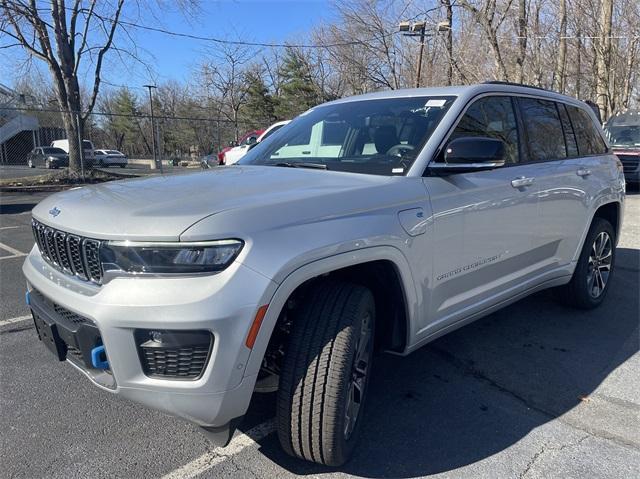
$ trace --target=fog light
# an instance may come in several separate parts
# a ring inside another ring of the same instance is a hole
[[[157,378],[193,380],[198,379],[203,373],[208,362],[213,343],[213,336],[209,331],[201,330],[139,330],[135,331],[134,335],[142,368],[146,376]]]

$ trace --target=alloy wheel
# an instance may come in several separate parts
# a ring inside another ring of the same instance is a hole
[[[588,261],[587,276],[587,282],[589,294],[594,298],[600,297],[604,291],[610,275],[611,269],[613,248],[610,235],[606,231],[602,231],[596,237],[592,246]]]
[[[347,400],[345,408],[344,425],[344,437],[348,440],[351,436],[355,428],[363,402],[371,358],[372,338],[372,316],[368,313],[362,319],[358,338],[357,338],[349,382],[347,386]]]

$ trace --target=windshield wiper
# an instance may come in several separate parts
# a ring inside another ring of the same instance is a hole
[[[282,167],[299,168],[303,168],[318,169],[329,170],[326,164],[317,163],[303,162],[279,162],[274,164],[274,166]]]

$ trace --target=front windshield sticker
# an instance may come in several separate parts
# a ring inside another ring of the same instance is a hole
[[[393,168],[392,171],[393,174],[402,174],[404,172],[404,168]]]
[[[426,102],[425,107],[436,107],[440,108],[444,106],[445,105],[447,100],[445,99],[431,99]]]

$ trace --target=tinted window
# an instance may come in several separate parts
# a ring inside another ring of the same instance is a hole
[[[349,125],[345,122],[325,121],[323,124],[321,145],[342,145],[347,134]]]
[[[567,109],[569,113],[574,129],[576,135],[578,146],[579,155],[587,155],[602,154],[606,152],[607,148],[598,131],[590,115],[585,111],[579,108],[567,105]]]
[[[519,159],[519,152],[517,124],[512,102],[510,97],[496,97],[484,97],[471,105],[462,118],[451,136],[450,140],[461,137],[487,137],[502,140],[505,144],[506,163],[517,163]]]
[[[567,156],[564,135],[556,104],[550,101],[526,98],[519,98],[518,102],[520,106],[527,135],[527,139],[530,155],[532,161],[541,161],[565,158]]]
[[[557,105],[565,137],[565,141],[567,150],[568,157],[573,157],[578,156],[578,151],[577,144],[573,128],[564,104],[558,103]]]

